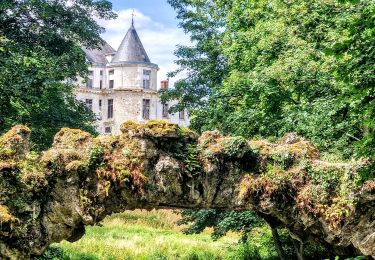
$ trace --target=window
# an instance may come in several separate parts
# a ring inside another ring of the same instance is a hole
[[[90,70],[88,73],[89,78],[90,77],[93,77],[94,73],[94,72]]]
[[[162,112],[162,117],[164,118],[168,118],[169,112],[168,113],[169,107],[167,103],[163,103]]]
[[[102,85],[103,81],[101,80],[100,79],[100,84],[99,88],[102,89]]]
[[[93,100],[91,99],[86,99],[85,102],[86,106],[91,110],[92,110],[92,106]]]
[[[112,133],[112,127],[105,127],[105,134],[109,134]]]
[[[143,73],[143,88],[146,89],[150,89],[150,79],[151,71],[149,70],[144,70]]]
[[[108,114],[108,119],[114,118],[113,117],[113,99],[109,99],[108,102],[108,112],[107,116]]]
[[[86,87],[89,88],[93,88],[93,79],[89,78],[88,78],[86,82]]]
[[[143,99],[143,104],[142,115],[143,119],[147,119],[146,120],[150,119],[150,100],[148,99]]]
[[[109,83],[109,88],[112,89],[114,88],[114,80],[110,80]]]
[[[99,111],[102,111],[102,100],[99,100]]]
[[[179,114],[179,119],[181,120],[185,120],[185,111],[180,111]]]
[[[103,70],[100,70],[100,76],[103,76]]]
[[[114,75],[114,70],[109,70],[109,75]]]

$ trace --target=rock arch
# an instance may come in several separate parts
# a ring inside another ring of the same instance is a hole
[[[26,126],[16,126],[0,138],[0,259],[26,259],[33,255],[40,255],[52,243],[63,240],[76,241],[84,234],[84,226],[95,224],[111,213],[138,208],[215,208],[239,210],[253,210],[275,226],[287,228],[296,239],[303,241],[314,239],[326,242],[339,254],[354,250],[361,254],[375,257],[375,181],[371,180],[361,185],[355,183],[359,171],[370,164],[364,160],[347,163],[327,163],[319,159],[319,151],[309,142],[294,134],[288,134],[276,144],[261,140],[248,141],[240,137],[225,137],[217,132],[207,132],[200,136],[191,131],[163,121],[151,121],[144,124],[127,122],[122,125],[122,134],[118,136],[101,136],[96,138],[81,130],[63,129],[56,135],[51,149],[40,154],[30,153],[28,139],[30,131]]]

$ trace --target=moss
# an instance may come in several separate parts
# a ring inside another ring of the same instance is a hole
[[[219,158],[220,156],[236,158],[243,158],[247,154],[252,151],[249,146],[247,140],[241,137],[222,137],[214,132],[206,132],[199,140],[198,146],[198,150],[202,153],[203,157],[207,159],[212,159]]]
[[[198,134],[189,128],[184,127],[180,127],[182,128],[179,128],[179,131],[180,135],[184,137],[195,141],[198,140],[199,136]]]
[[[293,165],[295,161],[295,154],[293,153],[287,152],[285,153],[278,151],[277,152],[269,154],[269,157],[271,160],[270,164],[271,163],[275,166],[279,166],[283,168],[283,169],[287,169]]]
[[[241,183],[241,196],[245,201],[249,199],[254,201],[259,201],[261,196],[265,196],[269,198],[271,194],[275,192],[278,188],[276,184],[269,178],[263,176],[257,177],[251,176],[247,176],[247,178],[243,179]]]
[[[186,135],[191,134],[184,130],[183,130],[176,124],[171,123],[167,121],[161,120],[151,120],[142,124],[138,124],[132,121],[127,121],[122,124],[120,128],[123,134],[129,134],[132,136],[141,136],[158,137],[158,138],[162,137],[177,138],[186,137]]]
[[[198,140],[198,148],[202,150],[215,143],[217,139],[222,138],[222,135],[217,131],[206,131],[208,132],[204,132]]]
[[[123,123],[122,123],[120,127],[120,131],[125,134],[126,133],[130,130],[134,130],[138,129],[139,125],[140,124],[138,124],[133,121],[127,121]]]
[[[0,137],[0,159],[4,160],[9,159],[19,159],[23,158],[25,154],[29,152],[29,142],[30,130],[27,126],[19,125],[12,128],[6,133]]]
[[[3,223],[7,223],[11,222],[14,218],[10,213],[8,207],[3,205],[0,205],[0,226]]]
[[[375,194],[375,180],[371,180],[371,181],[364,182],[366,183],[364,184],[362,190],[363,188],[363,192],[364,191],[371,194]]]
[[[91,134],[84,131],[78,129],[62,128],[55,136],[53,146],[57,148],[58,147],[70,148],[77,149],[90,143],[93,139],[92,135]]]
[[[138,139],[131,138],[126,133],[118,137],[109,137],[111,136],[97,138],[91,152],[90,158],[91,164],[96,164],[96,174],[101,184],[99,187],[99,192],[103,198],[107,197],[118,188],[128,187],[132,191],[138,193],[142,191],[142,188],[147,178],[143,175],[144,167],[142,162],[145,154]]]
[[[314,167],[315,168],[310,168],[308,171],[308,175],[311,179],[313,184],[318,186],[322,189],[329,189],[333,191],[334,187],[338,187],[339,182],[340,184],[340,180],[344,175],[344,171],[341,169],[334,168],[326,169],[321,169]]]
[[[152,120],[143,124],[142,126],[144,129],[146,134],[150,135],[154,137],[180,137],[180,129],[178,125],[170,123],[171,122],[160,120]]]
[[[326,208],[323,214],[325,220],[329,223],[329,227],[333,230],[340,228],[341,228],[344,223],[345,219],[350,217],[353,213],[355,209],[354,206],[354,202],[345,197],[337,197],[332,200],[333,204]]]
[[[269,142],[265,140],[253,140],[249,141],[249,144],[252,149],[259,149],[260,154],[267,155],[283,155],[294,156],[295,159],[318,159],[320,155],[318,149],[314,145],[307,141],[299,137],[298,142],[291,144],[281,144],[277,145]]]
[[[47,181],[47,171],[45,167],[40,162],[40,155],[32,152],[28,154],[20,165],[19,170],[19,181],[23,187],[30,191],[36,192],[43,188],[47,186],[48,182]]]
[[[68,173],[64,171],[67,169],[66,168],[71,162],[76,161],[84,161],[88,160],[88,154],[85,150],[81,151],[77,149],[52,149],[42,154],[42,155],[41,161],[43,166],[51,170],[53,174],[58,174]]]

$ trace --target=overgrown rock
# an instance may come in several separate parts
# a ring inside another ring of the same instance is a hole
[[[373,179],[363,181],[361,173],[371,162],[363,160],[346,163],[330,163],[319,160],[319,152],[313,144],[293,133],[285,135],[276,145],[265,140],[248,141],[240,137],[224,137],[218,132],[207,132],[198,137],[194,132],[163,121],[151,121],[144,124],[129,122],[122,124],[120,136],[103,136],[96,138],[81,130],[63,129],[56,135],[51,149],[40,154],[29,152],[28,136],[30,131],[24,126],[16,126],[0,138],[0,259],[26,259],[34,255],[40,255],[52,243],[63,240],[76,241],[83,235],[85,225],[93,225],[112,213],[134,208],[222,208],[240,210],[253,210],[276,227],[286,227],[294,238],[302,242],[313,240],[330,245],[336,254],[346,256],[355,253],[375,257],[375,185]]]

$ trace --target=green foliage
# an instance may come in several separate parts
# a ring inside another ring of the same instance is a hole
[[[64,251],[60,248],[51,246],[51,247],[48,248],[42,256],[38,257],[34,257],[33,260],[51,260],[64,259]]]
[[[87,66],[84,54],[81,49],[81,45],[93,48],[101,44],[100,34],[104,31],[96,22],[94,18],[110,19],[116,16],[111,10],[111,3],[105,0],[87,1],[55,1],[35,0],[20,1],[4,0],[0,5],[0,93],[0,132],[5,130],[16,124],[27,124],[32,130],[31,139],[37,149],[47,148],[51,143],[54,135],[61,127],[80,128],[90,132],[95,132],[92,123],[95,119],[93,114],[83,103],[76,101],[72,86],[64,81],[68,79],[73,79],[78,75],[84,76],[87,71]]]
[[[258,246],[249,241],[240,245],[239,244],[239,249],[235,251],[235,252],[231,254],[230,258],[234,259],[253,260],[260,260],[264,259],[260,253],[259,251],[260,251]]]
[[[317,185],[319,187],[324,190],[331,189],[333,190],[339,183],[340,178],[344,177],[344,172],[336,169],[323,169],[319,170],[310,168],[308,171],[309,176],[312,180],[313,184]]]
[[[242,155],[249,151],[249,146],[246,139],[242,137],[235,137],[224,141],[223,147],[224,145],[224,153],[230,156]]]
[[[369,0],[363,1],[323,1],[308,2],[300,0],[291,3],[279,0],[248,1],[242,0],[228,1],[224,0],[212,1],[176,1],[170,0],[171,4],[177,11],[181,27],[192,36],[193,46],[189,47],[180,46],[176,52],[180,69],[188,71],[188,77],[177,84],[176,88],[164,94],[164,98],[177,98],[183,101],[174,109],[191,108],[192,126],[198,131],[218,129],[225,134],[231,134],[249,137],[256,135],[267,137],[280,137],[286,132],[296,132],[310,139],[323,151],[338,152],[347,157],[358,155],[374,156],[374,106],[374,74],[374,2]]]
[[[201,168],[198,151],[196,146],[191,144],[188,144],[187,146],[187,150],[183,159],[185,167],[185,172],[191,177],[201,172]]]
[[[226,72],[226,62],[222,54],[221,46],[223,33],[221,29],[225,24],[223,15],[226,15],[222,11],[224,7],[219,3],[207,0],[201,1],[179,0],[167,0],[177,12],[177,17],[180,21],[180,25],[185,31],[191,35],[191,39],[196,43],[192,46],[179,46],[175,52],[178,59],[176,62],[181,68],[168,74],[172,77],[183,71],[187,74],[186,78],[177,82],[173,89],[163,92],[162,100],[173,99],[178,98],[179,104],[171,108],[172,111],[181,110],[186,107],[192,110],[197,111],[206,106],[207,101],[206,97],[214,94],[213,86],[219,86]]]
[[[241,240],[246,241],[248,233],[254,228],[263,224],[262,220],[253,213],[248,211],[248,212],[225,211],[221,210],[211,210],[204,209],[200,210],[182,210],[182,218],[179,222],[180,225],[191,225],[183,231],[187,234],[192,234],[201,233],[205,228],[210,227],[214,228],[212,235],[213,239],[217,239],[223,236],[230,231],[241,232],[242,236]]]
[[[104,153],[103,149],[99,146],[93,146],[91,150],[89,158],[88,165],[89,170],[97,169],[96,168],[97,166],[103,163],[104,157]]]
[[[375,159],[375,84],[374,43],[375,31],[374,0],[352,1],[321,0],[317,1],[247,0],[187,1],[168,0],[177,12],[181,27],[191,36],[193,46],[179,46],[176,52],[179,69],[169,75],[172,76],[181,71],[187,72],[187,77],[176,84],[175,88],[163,93],[163,99],[178,99],[182,102],[171,110],[189,109],[193,128],[199,132],[216,129],[220,130],[223,134],[248,137],[257,136],[274,138],[280,137],[286,132],[296,132],[311,140],[321,151],[335,154],[340,159],[363,155]],[[201,232],[204,227],[218,227],[222,212],[210,211],[184,211],[184,223],[193,222],[188,232]],[[340,172],[309,172],[313,181],[324,187],[333,186],[341,176]],[[292,154],[275,154],[271,156],[275,167],[288,168],[294,159]],[[358,174],[359,183],[374,177],[373,166]],[[206,151],[205,156],[210,157],[213,151]],[[237,222],[238,227],[242,227],[242,222]]]

